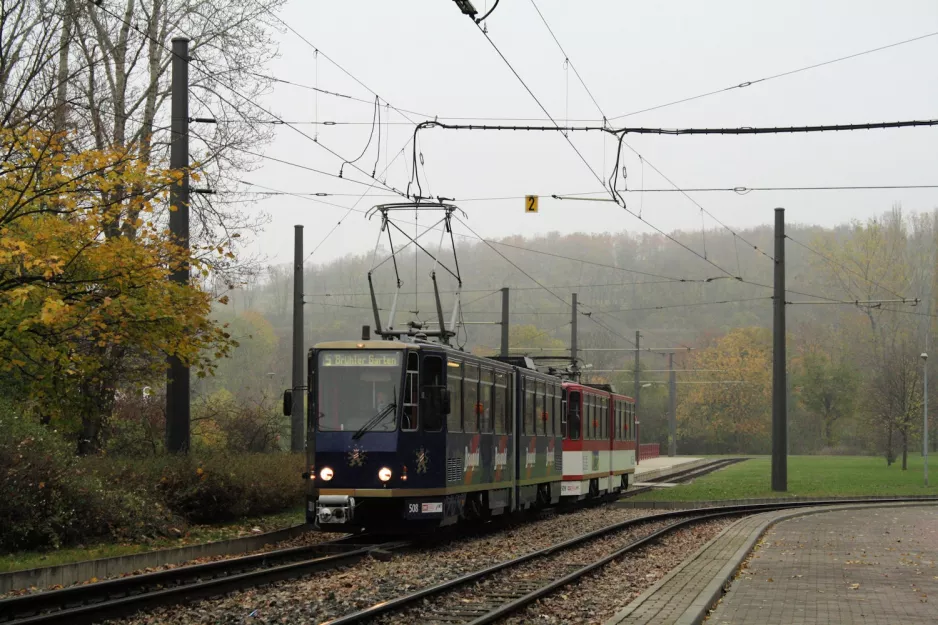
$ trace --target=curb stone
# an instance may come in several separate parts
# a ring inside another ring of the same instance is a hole
[[[66,586],[96,578],[104,579],[130,573],[137,570],[169,564],[174,564],[205,557],[242,554],[260,549],[267,545],[290,539],[301,534],[307,530],[305,523],[282,529],[255,535],[180,547],[157,550],[122,556],[83,561],[59,565],[0,573],[0,595],[17,590],[34,587],[45,588],[58,585]]]

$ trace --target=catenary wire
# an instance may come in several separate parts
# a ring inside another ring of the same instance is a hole
[[[399,114],[410,122],[415,123],[400,109],[396,107],[387,100],[383,98],[375,91],[324,52],[275,13],[268,7],[255,0],[251,1],[270,15],[305,43],[317,53],[358,84],[373,95],[382,100]]]
[[[240,98],[276,120],[282,122],[294,131],[339,159],[345,161],[346,159],[336,152],[316,139],[308,135],[297,127],[287,123],[272,112],[251,99],[235,91],[224,85],[223,86]],[[172,49],[159,40],[135,26],[125,19],[106,8],[102,5],[96,3],[96,8],[110,15],[149,40],[160,46],[174,56],[176,56]],[[358,171],[389,190],[399,194],[403,197],[406,197],[403,193],[369,175],[357,165],[351,165]],[[304,38],[306,42],[331,62],[341,69],[345,73],[364,86],[360,81],[311,44]],[[238,107],[216,91],[212,91],[214,95],[237,111]],[[275,15],[270,9],[261,5],[255,1],[256,4],[276,18],[279,21],[292,30],[292,28]],[[191,68],[195,69],[210,78],[212,77],[208,70],[203,69],[197,65],[190,64]],[[198,59],[194,59],[197,61],[207,66],[208,65]]]
[[[850,185],[828,186],[796,186],[752,187],[739,186],[731,187],[713,187],[681,188],[624,189],[619,192],[628,193],[697,192],[731,192],[744,195],[754,191],[763,192],[790,192],[841,190],[881,190],[922,189],[938,189],[938,184],[904,185]],[[601,192],[585,192],[573,194],[551,194],[552,199],[565,200],[613,201],[605,198],[585,198],[576,196],[597,195]],[[506,198],[492,198],[495,199],[521,199],[521,196]],[[464,202],[473,200],[460,200]]]
[[[484,30],[480,26],[479,29],[496,52],[546,115],[550,118],[555,127],[560,128],[557,123],[538,99],[504,55]],[[654,225],[638,216],[635,212],[628,209],[622,201],[621,208],[642,221],[662,235],[686,250],[710,264],[728,276],[732,274],[707,258]],[[603,188],[606,188],[605,182],[597,175],[595,171],[568,137],[564,136]],[[615,193],[610,188],[610,193],[615,197]],[[415,135],[420,126],[415,129]],[[616,166],[618,169],[618,158]]]
[[[576,76],[582,86],[602,116],[605,123],[606,117],[596,99],[578,71],[576,67],[563,47],[541,11],[534,0],[531,0],[531,4],[550,34]]]
[[[705,187],[678,189],[673,188],[631,189],[623,189],[619,192],[628,193],[676,192],[684,191],[691,192],[732,192],[742,195],[755,191],[764,192],[768,191],[775,192],[791,192],[837,190],[897,190],[938,189],[938,184],[924,184],[922,185],[856,185],[822,186],[760,187]],[[612,198],[587,198],[578,196],[597,195],[609,195],[606,191],[560,194],[541,193],[536,195],[561,200],[607,202],[613,202]],[[358,194],[304,191],[270,191],[268,192],[243,192],[264,195],[290,195],[299,196],[303,195],[323,197],[332,196],[338,197],[345,196],[357,197]],[[472,202],[518,200],[524,200],[524,195],[504,196],[465,198],[455,198],[452,200],[461,203]],[[371,197],[399,197],[393,194],[372,194]]]
[[[552,289],[575,289],[604,288],[620,286],[634,286],[650,284],[676,284],[672,280],[654,280],[652,281],[644,281],[594,284],[556,285],[548,286]],[[324,293],[306,294],[306,296],[325,297],[332,297],[369,296],[371,292],[363,292],[341,293]],[[512,291],[540,291],[541,287],[533,286],[535,287],[506,286],[508,287],[499,287],[496,292],[503,288],[508,288]],[[491,289],[462,289],[458,291],[464,294],[471,293],[488,293],[492,291]],[[387,292],[376,292],[376,295],[392,295],[395,293],[387,290]],[[456,291],[441,290],[440,293],[455,293]],[[473,238],[469,235],[456,235],[471,238]]]
[[[481,26],[477,25],[479,30],[505,64],[544,113],[548,117],[555,127],[560,128],[559,124],[557,123],[520,75]],[[599,183],[605,188],[605,184],[601,176],[598,175],[580,151],[568,136],[564,136],[566,140]]]
[[[845,56],[799,68],[753,80],[740,83],[732,86],[661,104],[615,116],[609,119],[619,119],[699,99],[737,89],[741,89],[756,84],[810,70],[892,48],[936,36],[938,32],[932,32],[927,34],[871,49]]]
[[[624,283],[620,285],[631,285],[653,283],[669,284],[692,283],[705,283],[708,279],[700,278],[680,278],[616,266],[545,251],[469,235],[462,233],[453,233],[458,237],[481,241],[489,245],[496,245],[530,253],[547,256],[578,263],[585,264],[622,272],[654,278],[660,278],[660,281],[640,281]],[[252,186],[258,186],[270,190],[269,192],[277,194],[291,195],[300,199],[312,201],[345,209],[349,207],[328,202],[306,195],[274,190],[273,188],[244,181],[243,182]],[[411,222],[400,220],[399,223],[406,225],[415,225]],[[364,214],[366,211],[356,208],[356,212]],[[577,288],[574,286],[561,288]]]
[[[600,263],[569,257],[548,252],[545,252],[511,244],[508,244],[495,241],[490,241],[482,238],[475,234],[475,236],[469,236],[458,232],[457,236],[479,240],[485,243],[491,248],[493,244],[497,245],[501,245],[528,252],[537,254],[541,254],[556,257],[574,262],[599,266],[620,271],[642,275],[647,275],[653,277],[657,277],[666,278],[665,282],[678,283],[694,283],[709,282],[715,279],[712,278],[704,279],[688,279],[684,278],[678,279],[667,279],[668,277],[650,273],[642,272]],[[840,301],[827,297],[790,289],[786,289],[787,292],[832,302]],[[302,199],[307,200],[340,208],[347,208],[347,207],[305,196],[296,196]],[[363,213],[367,212],[359,208],[357,210],[354,204],[342,219],[336,225],[326,237],[331,236],[331,234],[352,211]],[[734,278],[741,282],[764,288],[773,288],[772,286],[746,280],[739,278]],[[191,131],[195,136],[208,144],[212,141],[203,137],[196,131]],[[304,167],[284,160],[285,163],[302,167]],[[505,256],[496,250],[495,250],[497,254],[508,260]],[[636,282],[634,283],[625,283],[628,284],[640,284],[643,282]],[[514,263],[509,260],[508,262],[517,267]],[[101,109],[99,109],[103,112],[108,112]],[[584,288],[589,285],[583,285]],[[270,187],[266,187],[267,189],[271,189]],[[540,285],[540,283],[536,281],[535,282]],[[556,294],[552,293],[556,298]],[[564,301],[562,297],[560,301]],[[360,183],[364,184],[368,183]]]
[[[698,302],[696,302],[668,305],[646,306],[629,308],[606,310],[595,310],[594,312],[599,314],[616,313],[638,311],[659,310],[702,306],[711,305],[720,305],[741,303],[757,301],[771,300],[772,296],[765,296],[761,297],[745,298],[740,299]]]
[[[833,267],[839,267],[848,272],[900,299],[907,299],[902,295],[874,280],[847,266],[842,262],[838,261],[806,244],[799,241],[788,234],[785,234],[785,238],[805,249],[820,257]]]

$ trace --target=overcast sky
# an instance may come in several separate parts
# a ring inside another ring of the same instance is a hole
[[[933,0],[789,2],[715,1],[606,1],[538,0],[537,4],[602,110],[602,115],[574,75],[529,0],[504,0],[487,22],[490,37],[555,119],[599,120],[742,83],[938,31],[938,3]],[[318,48],[393,106],[431,116],[547,119],[476,26],[449,0],[345,0],[341,1],[290,0],[280,16]],[[629,189],[670,187],[647,163],[652,163],[681,187],[938,184],[938,127],[857,132],[747,137],[628,136],[627,141],[647,162],[623,147]],[[450,131],[433,129],[420,132],[420,146],[430,193],[460,199],[540,194],[540,214],[525,215],[521,199],[458,202],[474,230],[485,236],[572,231],[601,232],[646,231],[650,228],[611,203],[558,202],[549,195],[602,191],[602,186],[559,133]],[[614,125],[666,127],[784,126],[938,118],[938,36],[934,36],[864,56],[610,122]],[[899,201],[906,210],[923,211],[938,207],[938,189],[927,190],[699,193],[692,196],[724,223],[739,228],[770,223],[774,206],[786,206],[789,221],[829,226],[878,214]],[[322,145],[350,159],[361,154],[371,131],[372,105],[278,83],[263,103],[284,120],[361,122],[355,125],[296,125],[304,133],[319,136],[320,147],[286,126],[264,150],[267,155],[337,174],[341,162]],[[304,224],[307,255],[347,211],[286,195],[260,200],[248,210],[268,212],[272,220],[253,247],[276,263],[290,260],[294,224]],[[374,96],[292,33],[278,33],[280,56],[268,69],[279,78],[369,100]],[[263,160],[243,179],[283,191],[353,194],[319,199],[350,207],[368,187]],[[403,190],[409,181],[411,127],[400,113],[382,109],[381,150],[376,167],[379,173],[388,165],[387,183]],[[700,209],[678,193],[629,193],[626,198],[651,223],[667,231],[701,228]],[[321,262],[373,248],[378,225],[353,212],[308,262]],[[614,142],[600,133],[570,135],[596,174],[608,177],[615,157]],[[358,164],[370,174],[376,162],[374,141]],[[362,210],[392,198],[363,198],[355,207]],[[346,166],[344,176],[366,182],[368,178]],[[480,12],[493,1],[473,0]],[[706,227],[720,227],[707,216]]]

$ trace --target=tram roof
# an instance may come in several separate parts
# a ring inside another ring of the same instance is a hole
[[[406,348],[417,349],[421,347],[421,343],[407,343],[399,341],[373,340],[344,340],[342,341],[334,341],[322,342],[314,345],[314,349],[349,349],[392,350],[402,350]]]

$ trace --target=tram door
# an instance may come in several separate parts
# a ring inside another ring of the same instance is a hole
[[[431,460],[444,457],[445,441],[443,427],[445,395],[443,380],[443,358],[435,354],[421,354],[415,350],[408,353],[402,406],[398,453],[402,465],[409,467],[406,488],[428,488],[436,486],[441,477],[435,473],[443,471]]]

